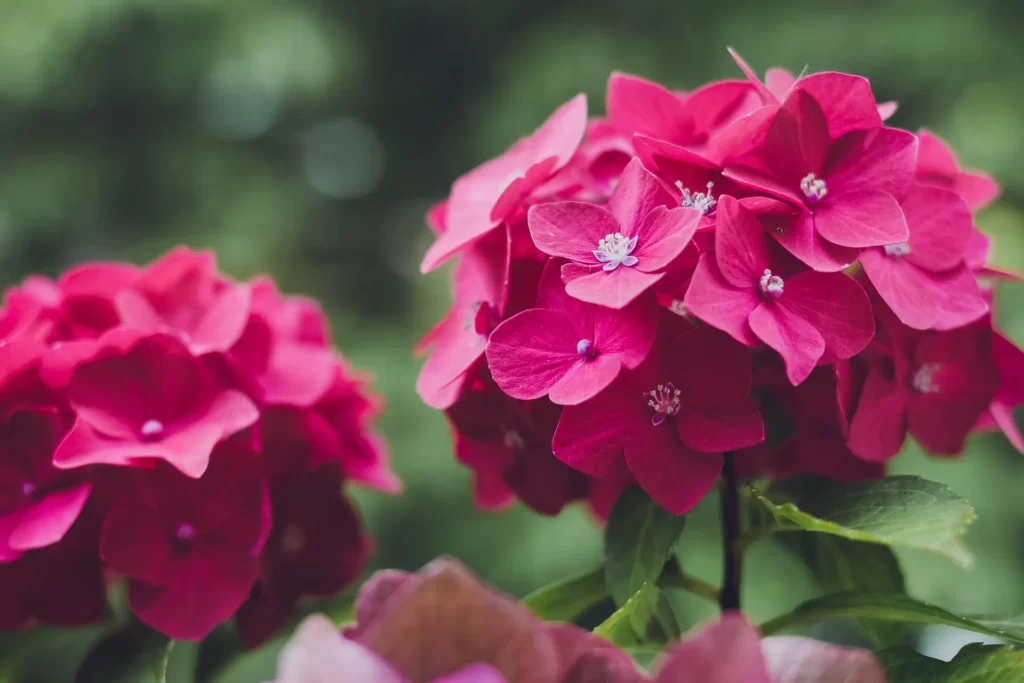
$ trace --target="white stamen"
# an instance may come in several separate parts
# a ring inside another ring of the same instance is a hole
[[[938,383],[935,376],[942,368],[942,363],[931,362],[921,365],[912,377],[912,385],[915,390],[922,393],[936,393],[942,391]]]
[[[902,242],[888,245],[885,245],[884,249],[886,254],[891,257],[901,257],[910,253],[911,249],[907,242]]]
[[[698,209],[703,215],[708,215],[713,212],[717,201],[712,195],[713,182],[707,182],[707,192],[702,192],[692,193],[688,188],[684,187],[681,181],[677,181],[675,184],[682,194],[681,203],[681,207]]]
[[[643,396],[649,407],[653,408],[655,412],[652,416],[652,425],[657,426],[663,423],[668,416],[678,413],[679,408],[681,391],[675,388],[673,383],[669,382],[664,384],[660,384],[652,391],[644,392]]]
[[[759,282],[760,291],[764,294],[772,298],[778,298],[783,294],[784,288],[784,281],[779,275],[773,275],[771,269],[765,269],[763,274]]]
[[[629,238],[617,233],[609,234],[599,241],[598,248],[592,252],[594,256],[599,262],[604,263],[603,270],[611,272],[616,269],[620,264],[624,266],[632,266],[639,262],[637,258],[631,255],[637,244],[637,236]]]
[[[677,299],[672,301],[669,306],[669,310],[679,316],[685,318],[690,318],[690,312],[683,301]]]
[[[154,419],[150,419],[143,423],[140,429],[141,434],[144,438],[149,439],[157,438],[162,435],[165,426],[158,420]]]
[[[820,202],[827,194],[828,190],[825,181],[816,177],[815,173],[809,173],[801,180],[800,187],[801,190],[810,203],[815,203]]]

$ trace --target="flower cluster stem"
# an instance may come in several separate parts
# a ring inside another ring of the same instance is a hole
[[[723,544],[723,584],[719,597],[719,605],[722,611],[739,609],[741,602],[740,597],[742,574],[742,551],[737,540],[742,536],[741,508],[739,498],[739,486],[731,452],[724,455],[724,465],[722,475],[721,508],[721,517]]]

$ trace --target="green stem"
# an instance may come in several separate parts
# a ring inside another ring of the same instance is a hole
[[[663,588],[676,588],[684,590],[714,602],[718,602],[720,598],[720,590],[711,584],[697,577],[681,572],[675,573],[667,569],[658,580],[657,585]]]
[[[796,613],[790,612],[774,618],[760,625],[760,629],[764,637],[772,635],[805,621],[812,621],[821,618],[820,614],[807,617]],[[836,614],[839,615],[843,613],[837,611]]]
[[[167,683],[167,677],[169,662],[172,650],[175,643],[175,639],[169,639],[161,654],[161,655],[156,664],[157,683]]]
[[[738,553],[743,553],[759,540],[778,532],[787,531],[783,527],[773,524],[769,524],[751,528],[739,535],[734,544],[735,551]]]
[[[742,578],[742,550],[737,542],[742,533],[742,522],[739,498],[739,484],[731,453],[725,453],[722,474],[721,507],[721,519],[723,543],[723,586],[719,596],[719,604],[722,611],[740,609],[741,603],[740,597]]]

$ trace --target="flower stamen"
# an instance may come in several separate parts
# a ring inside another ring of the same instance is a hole
[[[669,382],[664,384],[660,384],[653,390],[642,394],[648,406],[655,409],[651,419],[652,425],[657,426],[663,423],[668,416],[678,413],[679,409],[681,391],[675,388],[673,383]]]
[[[925,363],[919,367],[913,376],[911,382],[913,388],[920,393],[937,393],[942,390],[936,378],[936,374],[942,369],[942,364],[934,362]]]
[[[884,245],[884,250],[887,255],[891,257],[898,258],[902,257],[910,253],[911,251],[910,245],[906,242],[899,243]]]
[[[638,262],[637,258],[631,255],[637,244],[637,235],[630,238],[618,233],[608,234],[599,241],[598,248],[592,252],[597,261],[604,263],[603,270],[610,272],[616,269],[619,265],[632,266]]]
[[[813,204],[820,202],[826,196],[828,192],[826,184],[824,180],[819,178],[813,173],[809,173],[801,180],[800,187],[801,190],[809,202]]]
[[[685,208],[693,208],[699,211],[704,215],[708,215],[713,212],[717,201],[712,195],[713,182],[708,182],[706,186],[707,191],[692,193],[688,188],[684,187],[681,181],[677,181],[675,185],[680,191],[682,195],[681,202],[681,206]]]
[[[776,299],[783,295],[784,288],[784,281],[779,275],[773,275],[771,269],[765,269],[763,274],[759,282],[759,287],[762,294],[773,299]]]

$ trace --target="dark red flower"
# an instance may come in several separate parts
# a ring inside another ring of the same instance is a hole
[[[137,470],[125,473],[125,494],[112,507],[104,524],[100,546],[102,558],[112,569],[130,578],[129,602],[133,612],[145,623],[173,638],[196,641],[206,636],[215,626],[230,618],[248,597],[259,570],[258,560],[270,528],[270,507],[258,454],[239,441],[219,446],[203,478],[191,479],[162,464],[149,471]]]

